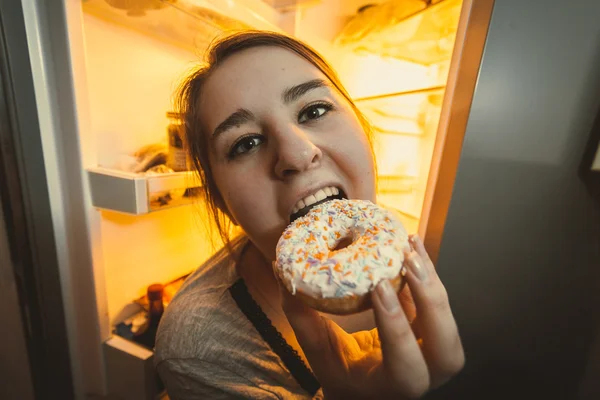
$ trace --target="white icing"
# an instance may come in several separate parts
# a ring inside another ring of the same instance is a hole
[[[400,272],[404,259],[404,250],[409,248],[407,232],[395,214],[369,201],[359,200],[332,200],[315,207],[305,216],[296,220],[285,229],[277,245],[277,266],[284,281],[290,291],[295,294],[297,290],[317,298],[345,297],[366,294],[383,279],[394,279]],[[332,251],[343,238],[349,236],[353,237],[353,243],[345,248]]]

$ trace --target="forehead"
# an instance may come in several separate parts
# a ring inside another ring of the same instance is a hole
[[[206,108],[223,107],[247,108],[265,98],[270,99],[275,95],[279,96],[283,90],[291,86],[313,79],[328,79],[321,71],[307,60],[290,50],[272,46],[262,46],[244,50],[229,57],[211,73],[204,85],[200,105],[202,109]]]

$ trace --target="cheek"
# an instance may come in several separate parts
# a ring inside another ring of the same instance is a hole
[[[343,125],[344,129],[339,131],[336,140],[339,145],[336,149],[335,153],[337,158],[336,163],[341,167],[352,182],[354,191],[353,196],[367,200],[376,201],[376,166],[374,156],[371,145],[368,138],[359,122],[352,121]]]
[[[255,225],[256,215],[264,216],[270,206],[271,210],[274,206],[269,200],[270,194],[269,188],[264,178],[264,174],[259,171],[261,165],[233,165],[229,164],[217,169],[213,173],[219,189],[222,194],[228,212],[233,219],[246,230],[251,226]]]
[[[235,169],[227,168],[217,168],[217,171],[213,170],[213,175],[226,206],[229,212],[233,216],[239,215],[245,211],[240,209],[247,203],[252,201],[252,198],[247,197],[248,188],[247,187],[249,183],[247,179],[242,179],[246,174],[236,172]],[[240,201],[240,199],[245,199],[248,201]]]
[[[345,124],[340,124],[340,129],[334,141],[339,145],[338,155],[343,163],[352,165],[354,169],[361,170],[362,173],[370,172],[374,172],[375,161],[371,145],[366,134],[358,121],[352,121]]]

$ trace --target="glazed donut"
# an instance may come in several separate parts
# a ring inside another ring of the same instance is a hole
[[[407,232],[398,218],[394,213],[369,201],[337,199],[320,204],[309,211],[304,217],[297,219],[286,228],[278,242],[276,250],[275,272],[288,290],[316,310],[330,314],[345,315],[360,312],[371,308],[370,293],[382,279],[389,279],[397,292],[401,290],[406,272],[403,266],[404,250],[410,250]]]

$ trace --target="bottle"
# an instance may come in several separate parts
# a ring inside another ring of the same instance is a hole
[[[156,336],[160,320],[164,312],[163,295],[163,290],[164,288],[162,284],[152,284],[147,288],[148,308],[148,316],[147,320],[134,335],[132,340],[151,350],[154,348]]]
[[[173,112],[167,112],[167,116],[169,120],[169,124],[167,128],[168,138],[168,149],[167,166],[174,171],[184,171],[188,170],[187,159],[187,155],[185,151],[183,139],[183,122],[180,114]]]

